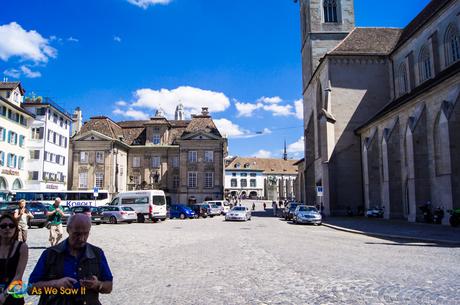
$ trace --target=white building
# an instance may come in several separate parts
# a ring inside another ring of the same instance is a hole
[[[21,107],[25,91],[19,82],[0,82],[0,200],[5,199],[7,194],[19,189],[23,189],[28,176],[26,165],[28,157],[27,143],[29,139],[29,125],[33,119],[32,115]]]
[[[296,191],[297,166],[295,164],[298,160],[291,160],[268,158],[257,158],[235,157],[226,161],[225,174],[225,193],[227,197],[230,196],[256,198],[262,198],[270,200],[277,200],[294,199]]]
[[[69,159],[69,138],[71,127],[71,117],[66,111],[49,99],[37,98],[27,98],[22,106],[31,113],[35,115],[35,119],[31,125],[30,132],[31,136],[27,144],[30,156],[27,166],[28,172],[28,179],[26,182],[26,188],[30,190],[67,190],[67,178]]]

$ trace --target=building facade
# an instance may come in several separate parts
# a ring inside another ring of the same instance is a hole
[[[262,198],[268,200],[288,200],[296,198],[295,194],[297,189],[296,184],[297,173],[296,160],[292,160],[268,158],[256,158],[234,157],[226,161],[225,174],[225,188],[226,198]]]
[[[72,151],[73,161],[72,172],[73,180],[72,189],[91,189],[96,186],[109,190],[112,194],[126,190],[151,189],[160,189],[164,190],[172,203],[188,203],[199,202],[210,199],[223,199],[223,160],[227,152],[227,140],[221,136],[207,110],[203,108],[202,114],[192,116],[191,120],[167,120],[159,110],[151,120],[137,121],[126,121],[116,123],[105,117],[94,117],[84,124],[81,129],[72,140]],[[184,118],[183,113],[176,113],[176,118]],[[93,144],[88,141],[97,141],[98,147]],[[181,112],[184,108],[178,107],[176,112]]]
[[[343,215],[348,207],[355,209],[376,206],[385,207],[385,217],[405,218],[414,222],[419,214],[417,206],[430,201],[447,209],[455,206],[458,187],[454,154],[456,147],[456,103],[459,90],[458,72],[459,42],[459,1],[433,0],[405,29],[383,28],[363,28],[345,27],[349,34],[336,44],[309,52],[325,54],[318,60],[312,55],[303,55],[303,59],[317,64],[313,70],[304,64],[304,108],[305,146],[303,195],[307,202],[317,202],[316,186],[323,186],[325,214]],[[350,15],[353,8],[352,1],[301,1],[301,22],[307,28],[310,23],[321,23],[320,31],[329,31],[329,26],[343,26],[347,23],[339,16]],[[311,48],[307,30],[302,48]],[[320,9],[303,11],[314,3],[320,5]],[[433,131],[443,133],[441,137],[435,137]],[[328,17],[332,11],[333,19]]]
[[[27,147],[30,132],[29,127],[34,116],[21,107],[25,91],[19,82],[0,82],[0,200],[6,199],[9,194],[17,190],[24,188],[28,175],[26,164],[29,155]]]
[[[71,126],[71,119],[68,113],[59,106],[49,99],[40,97],[36,98],[26,98],[22,106],[36,117],[30,125],[30,137],[26,147],[29,151],[29,156],[27,164],[28,176],[26,183],[26,189],[31,190],[67,190],[67,180],[69,160],[69,138]]]

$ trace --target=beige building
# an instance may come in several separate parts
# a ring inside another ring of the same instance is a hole
[[[459,28],[459,0],[433,0],[404,29],[382,28],[354,28],[350,20],[344,20],[342,16],[352,16],[353,1],[305,1],[301,2],[301,16],[304,29],[302,49],[313,48],[309,42],[311,30],[332,33],[339,27],[342,31],[349,31],[348,35],[338,43],[303,53],[305,140],[304,180],[303,195],[308,202],[318,201],[315,188],[320,185],[324,188],[323,202],[326,214],[343,214],[347,208],[385,206],[385,217],[405,218],[415,222],[419,212],[418,206],[430,201],[436,206],[442,206],[445,210],[459,206],[458,126],[459,63],[460,53]],[[324,54],[319,58],[311,55],[318,53]]]
[[[223,199],[223,190],[224,158],[227,153],[227,140],[221,136],[206,108],[203,108],[202,114],[192,116],[191,120],[183,120],[183,109],[179,106],[176,115],[177,120],[167,120],[159,111],[151,120],[139,121],[126,121],[116,123],[105,117],[94,117],[84,124],[82,128],[72,140],[73,154],[73,178],[74,184],[72,189],[91,188],[95,185],[114,193],[126,190],[147,189],[161,189],[165,191],[173,203],[186,203],[199,202],[210,199]],[[102,142],[100,147],[84,142],[90,142],[92,137]],[[81,184],[81,171],[83,180],[88,179],[87,184]],[[97,162],[98,157],[101,162]]]

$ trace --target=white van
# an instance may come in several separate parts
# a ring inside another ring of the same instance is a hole
[[[221,214],[225,215],[229,210],[230,212],[230,206],[228,201],[222,200],[214,200],[210,201],[205,201],[204,203],[217,205],[221,210]]]
[[[116,195],[111,202],[110,205],[126,206],[131,207],[137,212],[138,217],[137,221],[143,223],[146,218],[151,220],[155,222],[159,220],[165,220],[167,211],[166,206],[166,198],[165,193],[161,190],[144,190],[140,191],[131,191],[121,192]]]

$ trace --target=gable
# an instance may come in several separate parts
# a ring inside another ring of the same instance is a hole
[[[182,137],[181,139],[186,140],[217,140],[221,139],[217,136],[213,134],[201,132],[196,132],[198,133],[194,133],[188,134]]]

